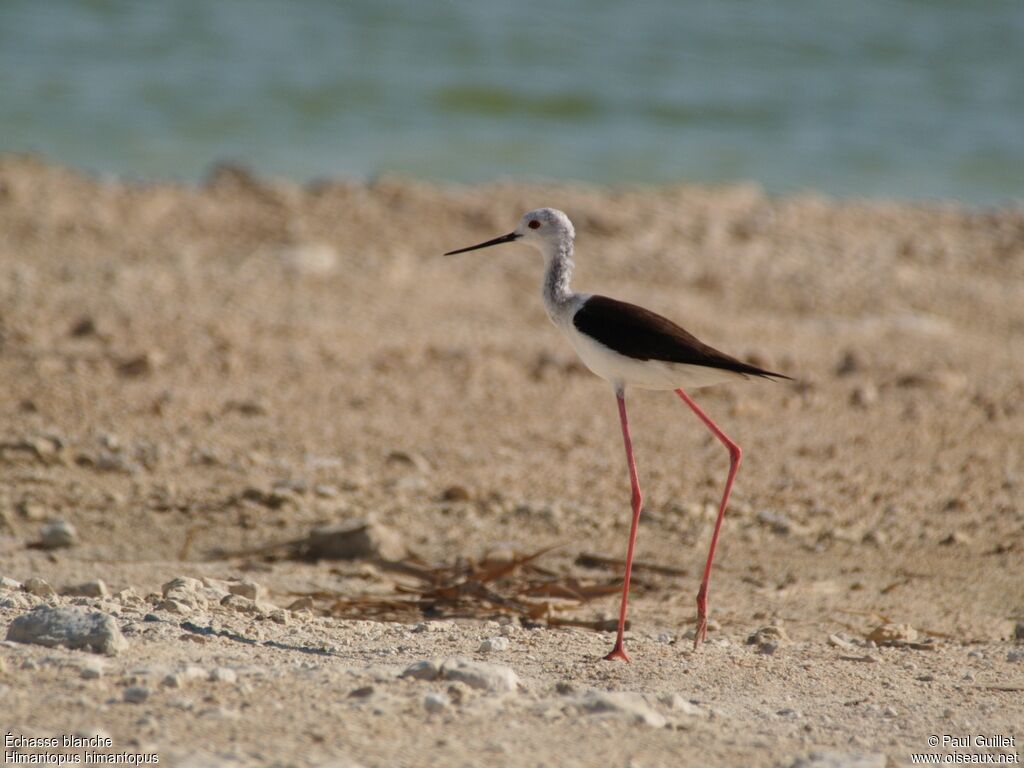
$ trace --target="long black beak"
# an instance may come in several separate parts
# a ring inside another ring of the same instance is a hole
[[[513,232],[473,246],[447,252],[443,255],[453,255],[514,241],[522,236]]]

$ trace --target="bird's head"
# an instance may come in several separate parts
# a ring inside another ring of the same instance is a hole
[[[523,215],[515,230],[507,234],[479,244],[449,252],[444,255],[453,255],[518,240],[534,246],[543,252],[548,251],[562,243],[572,243],[575,236],[574,227],[566,214],[559,210],[551,208],[538,208]]]

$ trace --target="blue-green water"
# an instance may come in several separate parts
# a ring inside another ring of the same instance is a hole
[[[261,171],[301,178],[398,172],[431,179],[566,178],[611,183],[756,180],[775,193],[810,187],[839,195],[958,198],[983,204],[1024,197],[1024,0],[495,0],[123,0],[0,0],[0,151],[34,151],[87,169],[142,178],[198,179],[218,159],[238,160]]]

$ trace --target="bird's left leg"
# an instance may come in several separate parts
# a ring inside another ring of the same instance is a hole
[[[697,606],[697,625],[694,640],[695,650],[702,641],[706,639],[707,627],[707,593],[712,564],[731,490],[741,461],[742,451],[699,407],[682,389],[677,389],[676,393],[694,412],[730,453],[730,466],[713,533],[701,584],[696,598]]]
[[[632,519],[627,550],[623,587],[616,640],[612,651],[604,657],[607,661],[616,659],[626,661],[630,660],[624,648],[624,638],[632,565],[639,522],[643,501],[639,483],[627,417],[624,390],[620,389],[616,392],[620,421],[631,485]]]

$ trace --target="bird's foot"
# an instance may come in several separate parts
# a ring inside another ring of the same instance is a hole
[[[622,643],[618,642],[610,653],[603,657],[604,660],[619,660],[627,662],[631,662],[630,658],[625,651]]]
[[[693,648],[696,650],[702,641],[706,641],[707,633],[707,618],[705,614],[699,612],[695,631]]]

